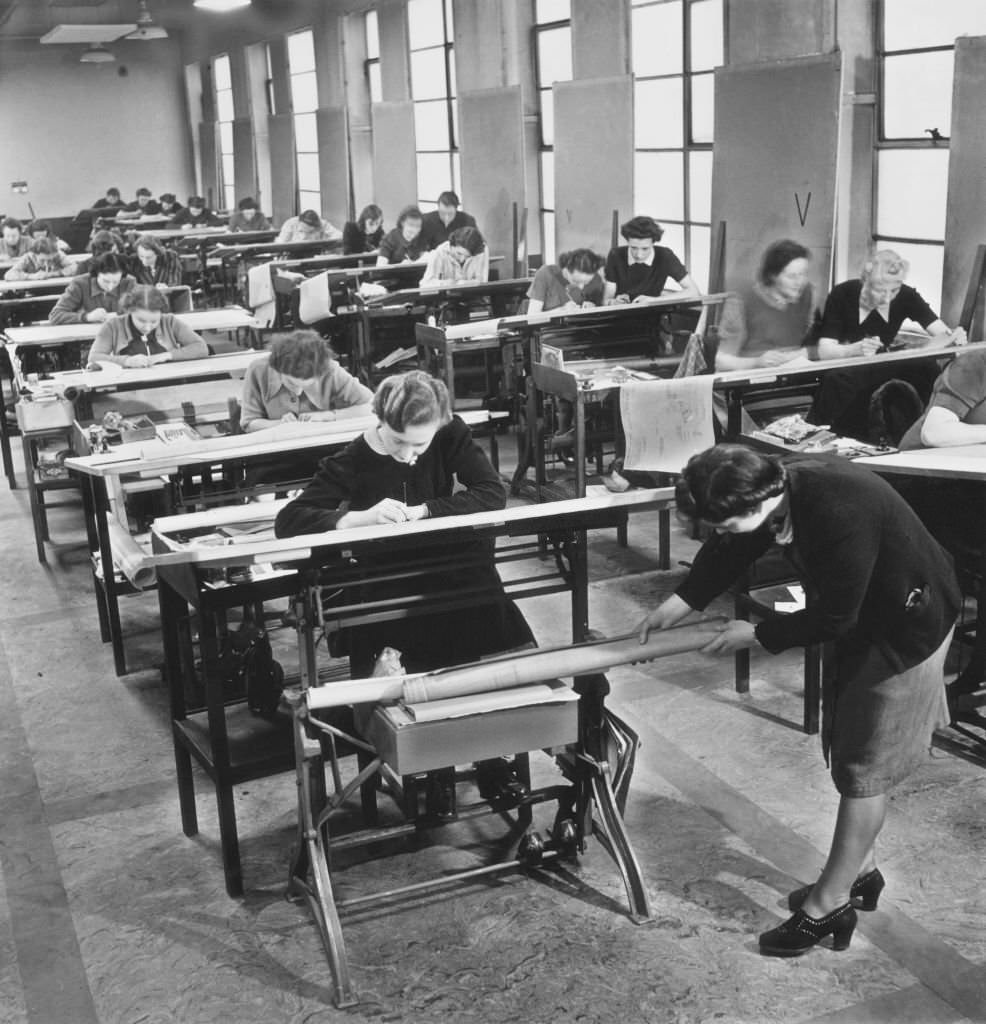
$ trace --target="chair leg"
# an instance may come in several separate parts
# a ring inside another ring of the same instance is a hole
[[[197,813],[195,800],[194,781],[191,756],[188,751],[177,739],[174,748],[178,786],[180,811],[183,833],[190,838],[198,834]]]
[[[243,880],[239,849],[233,790],[232,785],[216,780],[216,789],[221,845],[226,888],[228,895],[235,898],[243,896]]]
[[[819,733],[819,713],[821,693],[821,680],[824,663],[824,649],[822,645],[812,645],[805,648],[804,665],[804,695],[803,730],[806,734],[813,735]]]

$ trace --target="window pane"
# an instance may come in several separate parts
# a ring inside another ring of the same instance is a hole
[[[690,53],[689,68],[693,71],[709,70],[723,64],[723,27],[722,0],[696,0],[689,5],[690,28]]]
[[[569,20],[571,16],[571,0],[535,0],[535,21],[540,24],[554,21]]]
[[[458,147],[458,113],[457,100],[452,99],[449,102],[451,118],[451,123],[452,139],[450,148],[455,149]]]
[[[566,27],[537,32],[538,76],[538,86],[547,86],[556,81],[569,81],[572,77],[572,54],[571,29]]]
[[[430,99],[447,96],[447,85],[444,47],[440,47],[414,52],[410,54],[412,95],[414,100]]]
[[[693,226],[688,229],[691,248],[686,265],[690,275],[702,291],[707,291],[709,286],[709,269],[711,229],[706,227],[698,226]]]
[[[540,90],[541,112],[541,138],[543,146],[553,146],[554,136],[554,116],[553,93],[551,89]]]
[[[367,59],[378,59],[380,55],[379,48],[379,35],[377,13],[373,10],[365,12],[365,37],[366,53]]]
[[[288,61],[290,73],[295,74],[302,72],[315,71],[315,60],[313,34],[310,29],[287,36],[288,50]]]
[[[448,94],[453,97],[457,95],[457,91],[454,47],[449,46],[448,49]]]
[[[445,100],[414,103],[416,150],[448,150],[450,146],[448,124],[448,109]]]
[[[659,244],[670,249],[684,264],[685,250],[685,230],[683,224],[670,223],[658,217],[657,219],[664,229],[664,233]],[[673,289],[677,287],[677,283],[669,278],[666,287]]]
[[[225,208],[226,210],[230,210],[234,209],[236,204],[235,195],[235,185],[228,185],[224,187],[223,193]]]
[[[462,199],[461,176],[461,162],[459,153],[453,152],[451,156],[452,174],[452,190],[458,194]]]
[[[924,129],[935,128],[944,136],[950,135],[954,51],[887,57],[884,64],[883,109],[883,138],[929,138]]]
[[[553,263],[555,259],[555,216],[554,212],[544,211],[541,216],[542,228],[542,259],[545,264]]]
[[[875,244],[877,249],[889,248],[896,252],[911,264],[907,277],[907,283],[917,289],[936,312],[940,307],[942,291],[944,246],[891,242],[881,242],[878,238]]]
[[[948,150],[877,150],[877,195],[876,234],[941,241],[944,237],[948,165]]]
[[[229,154],[233,153],[233,128],[231,123],[224,122],[219,124],[220,144],[220,151],[225,154]]]
[[[371,102],[382,102],[382,89],[381,68],[379,62],[374,62],[368,65],[369,77],[369,89]]]
[[[290,79],[293,111],[299,113],[313,111],[318,108],[318,100],[316,76],[315,72],[308,72],[298,75],[292,75]]]
[[[437,196],[442,192],[450,188],[450,161],[448,153],[418,153],[417,158],[418,184],[418,198],[421,205],[430,207],[436,205]]]
[[[295,135],[295,147],[297,152],[316,152],[318,148],[318,143],[316,119],[315,114],[296,115],[294,119]]]
[[[541,178],[541,205],[543,209],[555,210],[554,152],[542,152],[540,156]]]
[[[665,219],[674,220],[684,220],[684,185],[683,156],[682,152],[660,153],[636,152],[634,160],[634,215],[650,215],[663,224]]]
[[[453,0],[444,0],[445,28],[446,41],[449,42],[454,38],[454,33]]]
[[[953,44],[956,35],[986,35],[986,6],[977,0],[884,0],[884,49],[893,50]]]
[[[311,209],[321,213],[321,197],[320,192],[316,191],[299,190],[299,209],[303,211]]]
[[[637,76],[650,75],[677,74],[683,71],[682,56],[683,43],[682,13],[680,0],[632,10],[632,70]]]
[[[689,170],[689,209],[688,220],[711,223],[711,194],[713,155],[711,151],[694,151],[688,154]]]
[[[226,90],[217,93],[217,119],[221,122],[228,121],[232,121],[234,118],[233,95],[231,91]]]
[[[712,143],[714,135],[714,75],[710,73],[690,76],[690,82],[692,103],[691,142],[696,143]]]
[[[409,0],[407,8],[409,35],[409,43],[412,50],[445,43],[442,0]]]
[[[224,184],[232,186],[235,184],[234,161],[232,153],[228,154],[224,154],[221,159],[221,171]]]
[[[297,160],[298,186],[301,191],[320,191],[320,180],[317,154],[311,153],[304,153],[298,152]]]
[[[634,89],[635,148],[682,147],[683,141],[682,78],[636,81]]]
[[[213,66],[214,84],[216,91],[232,89],[231,78],[230,61],[228,55],[220,55],[214,59]]]

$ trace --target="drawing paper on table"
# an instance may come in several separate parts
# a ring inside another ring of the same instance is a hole
[[[649,381],[632,381],[623,385],[620,392],[621,413],[626,439],[625,470],[679,473],[690,457],[715,443],[713,425],[713,375],[700,375],[686,378]]]

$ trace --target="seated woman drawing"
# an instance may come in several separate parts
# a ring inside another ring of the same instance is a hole
[[[812,288],[808,278],[810,254],[804,246],[790,239],[783,239],[771,243],[764,252],[755,282],[728,296],[723,306],[719,330],[719,345],[715,365],[717,371],[776,366],[807,355],[805,345],[811,331],[813,309]]]
[[[205,341],[179,318],[170,313],[167,298],[155,287],[140,285],[130,290],[120,304],[120,315],[105,322],[98,332],[88,357],[89,365],[108,362],[131,368],[147,367],[165,362],[207,358],[209,351]]]
[[[373,409],[377,422],[338,454],[321,460],[316,475],[304,492],[279,513],[274,527],[279,537],[378,524],[403,524],[431,517],[462,515],[505,508],[506,490],[498,475],[462,420],[452,415],[446,386],[420,370],[385,378],[374,396]],[[493,545],[487,539],[463,539],[443,543],[441,550],[446,567],[413,580],[371,582],[364,588],[367,601],[418,594],[466,594],[486,590],[475,605],[463,599],[449,610],[353,627],[346,631],[353,678],[370,675],[378,655],[388,646],[400,651],[407,672],[425,671],[466,662],[533,643],[533,635],[521,612],[505,595],[495,567]],[[437,814],[454,815],[454,769],[433,781],[432,808]],[[453,553],[462,568],[451,567]],[[372,577],[373,565],[367,559],[366,569]]]
[[[818,355],[821,360],[852,358],[870,359],[888,351],[892,346],[937,349],[952,345],[960,346],[968,343],[963,327],[949,328],[915,289],[905,283],[910,264],[893,250],[879,250],[864,262],[859,278],[836,285],[828,296],[819,328]],[[828,426],[839,435],[868,439],[870,401],[877,388],[894,378],[913,386],[921,403],[927,404],[938,372],[937,362],[933,357],[881,366],[878,358],[868,365],[826,372],[814,399],[810,420]],[[928,333],[896,342],[904,321],[913,321]]]

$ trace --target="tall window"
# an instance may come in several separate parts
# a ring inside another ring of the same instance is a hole
[[[437,207],[437,195],[446,190],[460,191],[459,159],[456,122],[456,95],[454,71],[452,0],[408,0],[407,8],[412,92],[417,154],[417,193],[419,206],[425,209]]]
[[[545,264],[555,260],[555,220],[553,83],[572,80],[571,0],[535,0],[535,70],[540,112],[540,142],[539,161],[540,183],[540,213],[542,240],[542,254]]]
[[[382,91],[378,24],[377,11],[372,10],[365,12],[364,21],[366,59],[365,65],[370,103],[376,103],[382,101]]]
[[[955,36],[962,35],[986,34],[986,4],[973,0],[885,0],[881,6],[879,31],[881,76],[879,103],[880,129],[876,155],[876,200],[874,210],[874,238],[878,246],[893,248],[912,263],[909,279],[934,305],[941,299],[942,287],[950,125]]]
[[[632,0],[631,28],[634,99],[634,213],[654,216],[665,229],[664,243],[678,255],[700,288],[707,289],[711,233],[711,197],[713,122],[713,69],[723,61],[723,0]]]
[[[219,143],[220,155],[219,166],[220,190],[223,206],[227,209],[235,208],[235,192],[233,128],[234,110],[230,62],[229,56],[224,54],[215,58],[213,62],[213,72],[217,121],[219,126]]]
[[[309,29],[288,35],[288,65],[294,125],[297,177],[298,210],[312,209],[321,213],[321,200],[316,113],[318,102],[313,31]]]

